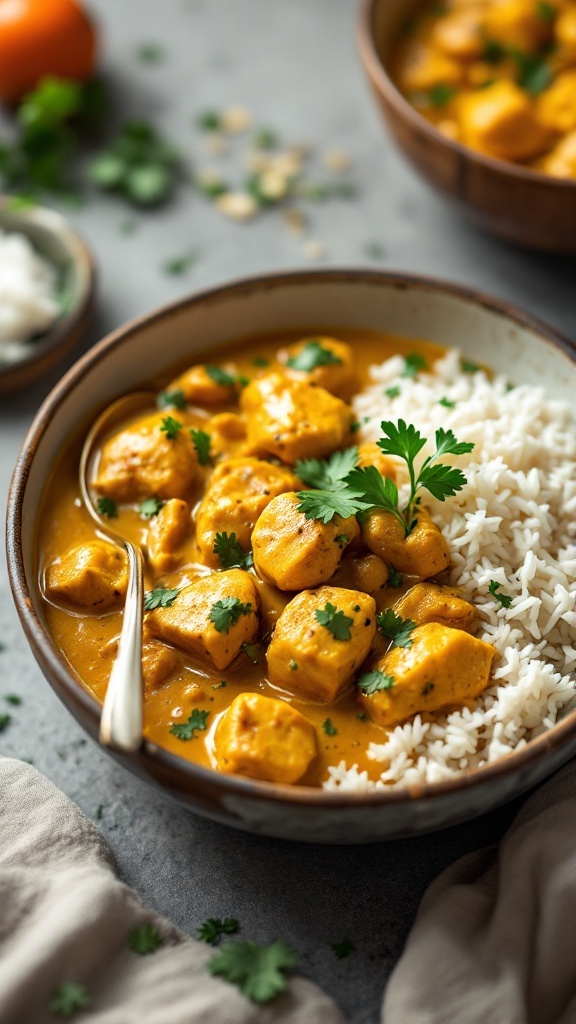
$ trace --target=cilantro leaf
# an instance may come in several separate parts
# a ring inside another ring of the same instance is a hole
[[[350,627],[354,624],[354,619],[346,615],[342,610],[339,610],[332,604],[328,601],[323,609],[316,609],[315,614],[317,622],[331,633],[335,640],[342,641],[349,641],[351,637]]]
[[[389,608],[377,615],[377,626],[383,636],[392,640],[392,647],[407,647],[411,646],[412,642],[411,634],[418,624],[408,619],[404,619],[400,616],[396,615],[392,609]]]
[[[287,984],[284,972],[292,969],[298,964],[298,957],[294,950],[282,941],[263,947],[251,942],[228,942],[208,963],[208,969],[213,975],[220,976],[238,987],[243,994],[256,1003],[267,1003],[278,994],[286,990]]]
[[[210,451],[211,445],[211,435],[200,429],[190,428],[190,435],[197,453],[199,463],[203,466],[209,464],[211,457]]]
[[[470,453],[475,447],[473,442],[457,442],[456,438],[452,430],[445,430],[441,428],[436,431],[435,437],[436,443],[436,451],[432,458],[435,459],[447,454],[461,455]]]
[[[417,376],[420,371],[427,369],[427,363],[425,358],[418,353],[414,352],[404,357],[404,369],[401,376],[405,378],[413,378]],[[438,85],[438,89],[443,88]]]
[[[175,438],[184,425],[170,415],[163,418],[159,430],[165,434],[167,438],[171,440]]]
[[[344,518],[355,515],[366,506],[354,496],[348,496],[345,490],[341,493],[334,493],[328,490],[314,490],[297,492],[298,501],[297,510],[303,513],[307,519],[316,519],[321,521],[325,524],[330,523],[336,514]]]
[[[528,54],[513,46],[509,51],[517,66],[518,74],[518,85],[532,96],[538,96],[550,86],[554,79],[554,72],[542,55]]]
[[[144,611],[152,611],[158,608],[166,608],[171,606],[174,602],[180,590],[178,589],[155,588],[145,594],[144,603]]]
[[[361,495],[364,508],[382,508],[398,516],[398,490],[395,483],[389,477],[383,477],[374,465],[355,469],[348,475],[348,484],[353,492]]]
[[[178,276],[183,274],[198,260],[199,256],[198,251],[191,251],[183,255],[172,257],[164,262],[162,269],[167,275],[174,276]]]
[[[99,514],[108,518],[108,519],[117,518],[118,514],[116,503],[110,498],[105,496],[98,499],[96,504],[96,508]]]
[[[385,396],[391,399],[397,398],[400,393],[400,386],[390,386],[384,390]]]
[[[457,93],[453,86],[443,83],[439,83],[427,91],[427,97],[431,105],[435,107],[442,107],[449,103]],[[405,373],[402,375],[406,376],[408,374]],[[415,374],[409,374],[411,376]]]
[[[87,1008],[90,1004],[90,997],[85,987],[74,982],[65,981],[56,988],[48,1005],[48,1008],[51,1013],[57,1013],[64,1017],[70,1017],[79,1009]]]
[[[474,374],[472,373],[478,372],[480,368],[478,364],[468,360],[462,359],[461,362],[461,369],[463,373]]]
[[[163,939],[157,929],[149,923],[144,923],[132,930],[129,935],[129,945],[131,950],[141,955],[145,955],[153,952],[163,943]]]
[[[4,700],[9,704],[13,706],[18,706],[22,704],[22,698],[18,695],[13,693],[5,695]]]
[[[213,549],[214,553],[218,556],[222,568],[227,569],[237,567],[244,569],[251,567],[253,563],[253,556],[252,551],[244,552],[237,540],[235,532],[229,534],[226,531],[216,534]]]
[[[391,421],[384,421],[380,424],[385,437],[376,442],[378,446],[384,453],[398,456],[408,463],[412,463],[425,445],[427,441],[412,424],[407,424],[403,419],[399,419],[396,425]]]
[[[139,511],[140,515],[145,518],[151,518],[157,515],[164,506],[165,502],[155,497],[147,498],[140,504]]]
[[[207,918],[199,927],[197,931],[199,940],[211,945],[216,945],[222,936],[228,934],[235,934],[239,932],[240,928],[238,920],[234,918],[217,919],[215,918]]]
[[[444,501],[446,497],[454,496],[458,492],[464,487],[467,481],[465,476],[461,470],[440,464],[426,466],[422,471],[419,478],[419,484],[424,487],[435,497],[439,500]]]
[[[250,614],[252,611],[252,606],[250,602],[242,604],[237,597],[228,597],[217,601],[213,606],[209,618],[218,632],[223,633],[228,633],[231,627],[237,623],[241,616]]]
[[[396,588],[401,586],[403,582],[403,576],[397,571],[393,565],[389,565],[389,575],[387,583],[390,587]]]
[[[216,383],[222,386],[232,388],[234,387],[237,379],[237,376],[231,374],[220,367],[209,364],[205,364],[204,368],[208,376]]]
[[[329,488],[344,480],[356,466],[358,462],[358,447],[354,446],[334,453],[328,460],[310,459],[297,461],[295,467],[296,475],[308,486],[319,489]]]
[[[331,947],[337,958],[340,959],[345,958],[355,951],[355,947],[351,940],[346,936],[341,942],[333,943]]]
[[[6,713],[0,713],[0,733],[4,732],[12,720],[10,715]]]
[[[197,731],[206,731],[206,721],[210,711],[194,708],[186,722],[179,724],[173,724],[168,731],[182,741],[187,741],[194,738]]]
[[[218,131],[222,126],[222,119],[220,114],[214,110],[207,110],[198,115],[196,124],[201,131]]]
[[[247,656],[252,662],[253,664],[257,665],[259,661],[259,656],[261,652],[260,644],[256,643],[254,644],[242,643],[242,649]]]
[[[494,580],[492,580],[489,585],[489,593],[500,603],[502,607],[507,608],[511,606],[513,598],[508,595],[497,593],[501,586],[502,585]]]
[[[139,61],[146,64],[156,64],[162,62],[164,58],[164,52],[161,47],[153,43],[149,43],[143,44],[136,49],[136,56]]]
[[[323,723],[322,727],[325,734],[329,736],[333,736],[337,734],[338,730],[333,724],[330,719],[331,718],[327,718]]]
[[[174,407],[180,410],[186,410],[186,400],[184,392],[182,389],[176,389],[172,391],[165,390],[159,393],[157,399],[157,403],[160,408]]]
[[[439,404],[444,407],[448,409],[454,409],[456,406],[456,402],[444,396],[439,399]]]
[[[390,689],[394,684],[394,677],[385,674],[377,670],[364,673],[358,678],[357,683],[359,687],[366,695],[370,695],[378,691]]]
[[[289,358],[286,365],[290,368],[298,371],[311,372],[320,366],[342,364],[342,360],[333,353],[332,350],[322,345],[318,339],[312,339],[305,343],[298,354]]]

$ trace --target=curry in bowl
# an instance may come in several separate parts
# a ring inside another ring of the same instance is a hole
[[[513,394],[499,378],[437,346],[360,330],[299,337],[293,333],[247,339],[157,385],[156,407],[117,425],[102,444],[94,481],[100,513],[146,553],[144,666],[146,737],[158,745],[202,765],[266,781],[359,790],[443,777],[504,755],[552,723],[574,693],[569,667],[571,578],[531,570],[534,589],[567,589],[547,637],[530,661],[534,621],[549,614],[548,606],[525,612],[526,536],[517,537],[519,519],[533,525],[536,488],[516,450],[505,480],[493,479],[498,432],[510,436],[509,418],[516,398],[531,409],[535,434],[550,443],[539,421],[556,415],[558,432],[566,431],[568,410],[551,412],[533,387]],[[102,701],[117,646],[127,574],[123,553],[100,537],[78,496],[78,439],[64,454],[47,490],[40,520],[42,586],[50,632],[85,686]],[[489,504],[510,504],[504,527],[495,535]],[[556,458],[575,458],[566,440]]]
[[[487,156],[517,163],[557,178],[576,179],[576,5],[568,0],[447,0],[441,3],[426,0],[405,23],[396,43],[392,71],[394,81],[412,105],[451,140],[460,142]]]

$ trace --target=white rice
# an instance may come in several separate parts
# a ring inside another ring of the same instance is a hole
[[[432,440],[437,427],[452,428],[458,440],[475,442],[473,454],[449,460],[464,470],[468,483],[460,493],[442,503],[425,493],[424,501],[449,542],[452,554],[451,581],[477,609],[476,635],[497,648],[492,685],[469,707],[423,722],[419,715],[392,730],[384,744],[370,744],[368,756],[383,767],[377,782],[344,761],[331,769],[324,789],[361,792],[443,779],[502,758],[553,726],[576,693],[576,420],[567,404],[548,399],[541,388],[523,385],[510,389],[502,376],[490,379],[482,372],[462,374],[459,353],[453,351],[415,379],[401,378],[404,361],[399,355],[370,370],[374,383],[354,400],[363,440],[378,440],[381,420],[403,418]],[[501,593],[514,597],[509,608],[503,608],[487,589],[493,579],[501,584]],[[384,388],[397,384],[401,393],[393,399],[384,396]],[[456,403],[454,410],[438,404],[442,396]]]
[[[26,355],[34,336],[46,331],[60,313],[57,298],[57,277],[55,267],[36,253],[29,239],[21,233],[6,233],[0,229],[0,365],[16,362]]]

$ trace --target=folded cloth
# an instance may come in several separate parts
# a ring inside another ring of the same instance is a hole
[[[48,1008],[56,990],[64,981],[83,986],[90,998],[89,1012],[77,1014],[89,1024],[309,1024],[346,1024],[335,1004],[313,982],[292,975],[287,991],[263,1007],[250,1002],[235,986],[210,974],[205,966],[216,951],[205,944],[189,939],[164,919],[146,909],[130,888],[117,879],[109,849],[95,826],[63,794],[33,768],[20,762],[0,757],[0,1024],[54,1024],[60,1018]],[[130,931],[145,923],[154,926],[164,941],[151,955],[140,956],[129,948]]]
[[[383,1024],[576,1024],[576,761],[561,769],[524,804],[500,846],[469,854],[444,871],[427,890],[404,951],[391,976],[386,993],[383,1012]]]

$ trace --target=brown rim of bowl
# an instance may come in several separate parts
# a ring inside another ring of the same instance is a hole
[[[26,234],[26,223],[35,224],[62,241],[78,274],[78,293],[70,310],[57,318],[53,326],[35,341],[33,347],[23,358],[12,364],[0,367],[0,385],[10,386],[11,378],[18,379],[32,364],[49,359],[54,351],[60,349],[63,358],[76,342],[75,330],[88,316],[93,300],[96,276],[95,263],[89,248],[65,216],[49,207],[40,204],[13,211],[14,219],[23,225],[20,229],[14,224],[14,230]],[[0,210],[8,208],[13,197],[0,195]]]
[[[38,412],[24,441],[11,482],[8,501],[6,539],[9,578],[17,611],[37,661],[47,674],[56,678],[61,688],[91,716],[96,732],[101,706],[73,677],[73,671],[55,646],[35,610],[26,580],[21,544],[21,515],[26,486],[36,447],[46,430],[54,410],[96,363],[151,321],[168,320],[183,307],[198,304],[217,304],[224,297],[272,289],[287,284],[314,285],[318,282],[379,283],[405,290],[412,286],[462,299],[509,319],[519,327],[533,331],[550,347],[561,350],[572,364],[576,363],[576,345],[543,322],[512,306],[473,289],[418,275],[363,269],[340,269],[284,272],[241,279],[207,289],[164,306],[113,331],[84,355],[67,372],[46,399]],[[219,788],[231,795],[247,796],[266,801],[272,799],[319,808],[354,807],[409,802],[417,798],[440,798],[460,789],[484,784],[538,759],[541,753],[559,746],[576,731],[576,713],[572,713],[524,747],[490,764],[436,783],[424,783],[386,792],[346,794],[301,786],[291,786],[257,781],[225,774],[193,764],[146,740],[135,759],[152,760],[173,771],[177,769],[193,785],[196,780],[214,783],[217,778]]]
[[[413,107],[396,86],[387,71],[377,48],[374,33],[375,10],[383,0],[363,0],[359,12],[357,30],[357,38],[361,59],[365,69],[374,84],[385,95],[386,99],[396,110],[399,115],[411,124],[413,128],[428,136],[432,142],[440,142],[460,157],[477,162],[493,172],[498,172],[512,178],[534,183],[544,184],[551,188],[570,191],[576,190],[576,180],[553,177],[511,162],[489,157],[469,147],[448,138]],[[412,0],[414,6],[417,0]]]

